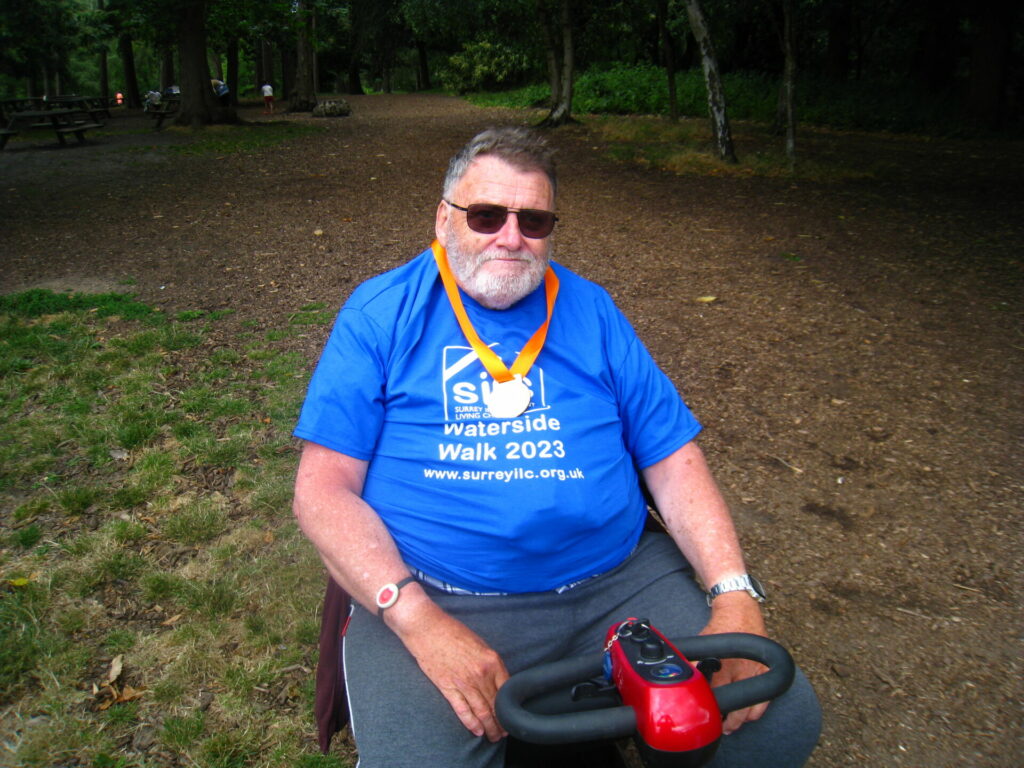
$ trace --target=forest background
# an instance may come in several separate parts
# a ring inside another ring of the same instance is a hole
[[[708,113],[701,62],[710,51],[724,80],[730,116],[783,124],[785,74],[790,76],[796,120],[833,127],[962,135],[981,131],[1020,132],[1024,72],[1020,5],[1009,0],[967,4],[950,0],[726,0],[705,3],[706,35],[693,23],[697,0],[356,0],[351,2],[224,0],[10,0],[0,10],[0,93],[8,97],[71,94],[108,97],[121,93],[128,107],[138,107],[145,92],[181,86],[185,103],[179,122],[198,124],[236,119],[231,107],[269,82],[292,109],[312,109],[319,94],[445,90],[459,93],[514,90],[517,103],[561,105],[563,113],[597,112],[700,115]],[[214,77],[229,84],[231,105],[219,105],[209,89],[191,87]]]

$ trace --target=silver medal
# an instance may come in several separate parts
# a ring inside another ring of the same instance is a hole
[[[532,395],[530,390],[523,381],[521,374],[516,374],[514,379],[504,382],[494,382],[489,393],[484,398],[486,406],[492,417],[499,418],[514,418],[524,413],[530,404]]]

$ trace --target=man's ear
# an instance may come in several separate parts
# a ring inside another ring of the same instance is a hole
[[[435,219],[435,235],[438,241],[442,246],[447,247],[447,230],[448,218],[450,214],[450,208],[443,200],[439,202]]]

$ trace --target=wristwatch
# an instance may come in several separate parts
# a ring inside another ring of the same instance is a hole
[[[766,600],[766,593],[760,581],[748,574],[744,574],[726,579],[712,586],[707,593],[707,600],[709,607],[715,598],[724,593],[736,591],[745,591],[753,598],[763,604]]]

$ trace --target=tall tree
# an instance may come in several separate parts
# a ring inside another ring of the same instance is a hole
[[[122,66],[122,73],[125,85],[125,105],[131,108],[141,108],[140,90],[135,63],[133,39],[129,32],[123,31],[118,38],[118,51]]]
[[[315,63],[313,48],[313,10],[307,0],[296,0],[295,6],[297,35],[296,44],[296,64],[295,81],[288,97],[290,112],[311,112],[317,104],[317,96],[315,90],[315,80],[313,70]]]
[[[731,163],[737,163],[727,112],[725,97],[716,57],[699,0],[685,0],[690,27],[699,46],[706,85],[710,119],[719,157],[724,161]]]
[[[175,123],[198,128],[216,122],[237,122],[237,116],[232,108],[219,104],[212,89],[207,53],[207,40],[206,23],[208,7],[206,0],[179,0],[175,4],[178,10],[176,25],[181,75],[181,104]]]
[[[678,121],[679,115],[675,68],[674,47],[673,41],[668,24],[669,0],[657,0],[657,20],[663,64],[666,72],[669,103],[669,115],[672,122]]]
[[[781,35],[784,63],[780,99],[781,123],[784,127],[786,154],[792,168],[796,155],[796,116],[795,112],[796,54],[796,45],[794,37],[794,27],[795,0],[781,0],[782,24]]]
[[[556,11],[558,15],[549,16],[548,28],[549,54],[548,52],[549,74],[552,91],[552,106],[549,114],[540,124],[546,127],[553,127],[572,122],[572,102],[574,89],[575,63],[572,24],[572,0],[558,0]],[[545,3],[541,0],[542,8]]]

